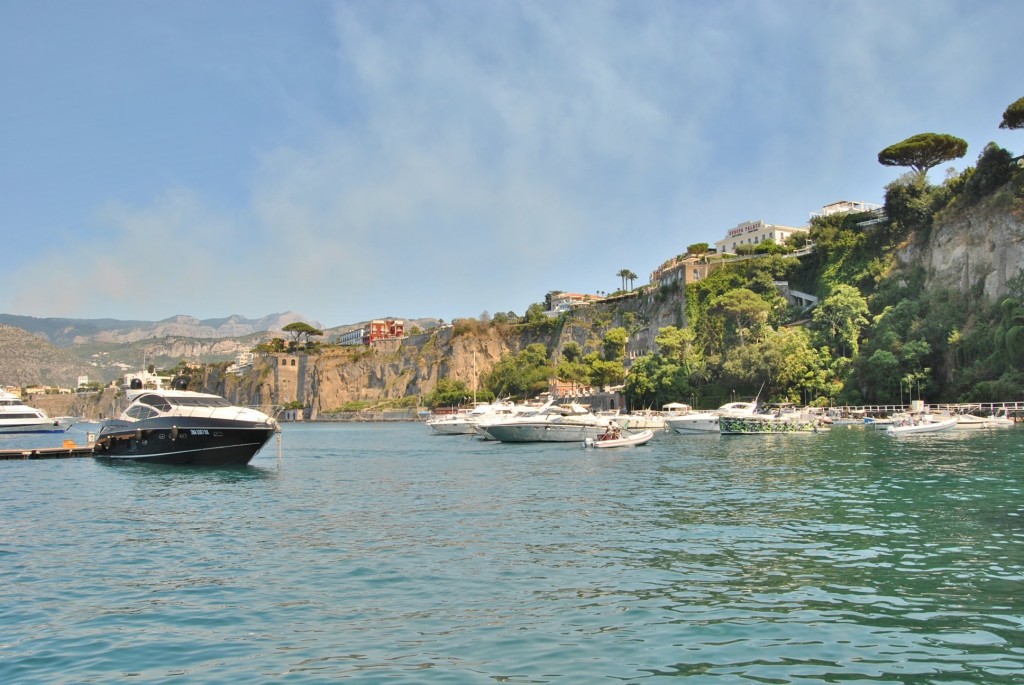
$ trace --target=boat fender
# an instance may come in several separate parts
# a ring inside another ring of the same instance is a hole
[[[170,435],[170,439],[173,441],[177,440],[179,433],[179,428],[175,425],[171,427]]]
[[[135,436],[137,440],[141,440],[143,436],[143,432],[141,428],[137,428],[135,432]]]

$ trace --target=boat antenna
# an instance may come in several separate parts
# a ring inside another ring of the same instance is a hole
[[[759,399],[760,395],[764,388],[766,381],[764,381],[761,386],[757,394],[754,399],[755,408],[759,403]]]

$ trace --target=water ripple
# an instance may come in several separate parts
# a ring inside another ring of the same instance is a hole
[[[84,461],[1,462],[3,527],[0,531],[0,678],[5,682],[197,681],[206,683],[267,682],[561,683],[632,682],[683,676],[691,682],[811,683],[815,682],[1012,683],[1024,672],[1024,623],[1020,433],[1016,430],[948,440],[894,441],[878,433],[852,429],[819,436],[660,436],[646,448],[608,453],[563,445],[505,446],[452,437],[432,438],[416,424],[286,426],[282,459],[262,453],[249,469],[189,470]]]

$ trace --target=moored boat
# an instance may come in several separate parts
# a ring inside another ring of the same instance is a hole
[[[757,402],[731,402],[721,406],[716,410],[711,411],[687,413],[665,419],[666,427],[678,433],[716,433],[720,432],[719,418],[725,416],[752,416],[757,410]]]
[[[574,403],[554,405],[546,407],[534,415],[518,417],[481,427],[490,439],[506,442],[581,442],[588,438],[596,438],[604,432],[609,424],[610,418],[596,416],[587,407]]]
[[[219,395],[184,390],[184,384],[177,382],[172,390],[143,389],[134,385],[128,392],[128,405],[118,418],[105,421],[101,424],[93,453],[98,458],[178,465],[229,466],[247,464],[278,430],[277,422],[267,415],[254,409],[232,405]]]
[[[797,433],[820,433],[828,430],[830,426],[822,417],[805,412],[790,412],[788,413],[756,414],[745,416],[721,416],[720,421],[720,431],[723,435]]]
[[[661,412],[650,410],[637,410],[632,412],[615,416],[615,420],[622,428],[632,430],[642,430],[646,429],[661,430],[666,427],[666,416]]]
[[[584,440],[583,447],[604,448],[610,448],[636,446],[644,445],[654,437],[654,431],[651,429],[647,429],[634,433],[628,432],[615,434],[607,432],[595,438],[588,438]]]
[[[897,436],[941,432],[953,430],[956,426],[958,421],[956,416],[936,420],[931,414],[920,414],[894,420],[886,429],[886,435]]]
[[[65,432],[75,421],[68,417],[51,418],[43,410],[28,406],[17,396],[5,390],[0,390],[0,433],[42,433]]]
[[[1005,416],[999,416],[995,415],[986,417],[973,414],[956,414],[957,423],[954,428],[956,430],[976,430],[1011,427],[1015,426],[1013,420]]]
[[[461,412],[454,415],[442,416],[426,420],[426,424],[432,428],[437,434],[446,435],[462,435],[475,434],[479,432],[479,426],[516,416],[527,409],[508,401],[500,401],[492,403],[480,403],[468,412]]]

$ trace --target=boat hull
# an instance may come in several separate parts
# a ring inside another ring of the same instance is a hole
[[[886,434],[893,436],[897,436],[943,432],[953,430],[957,424],[957,420],[955,417],[941,421],[930,421],[914,424],[899,425],[895,424],[891,425],[886,428]]]
[[[719,433],[719,414],[704,413],[666,419],[665,423],[667,427],[678,433],[684,434],[693,433]]]
[[[720,431],[723,435],[801,433],[815,433],[822,432],[828,428],[819,421],[812,418],[782,417],[765,417],[755,416],[733,417],[724,416],[719,418]]]
[[[517,424],[509,423],[507,424],[494,424],[484,429],[492,439],[502,442],[581,442],[589,438],[594,440],[607,429],[607,425],[589,424],[557,423]]]
[[[462,435],[473,434],[476,432],[474,423],[467,421],[452,421],[448,422],[428,422],[428,424],[435,434],[442,435]]]
[[[0,434],[42,433],[61,433],[66,432],[72,424],[53,419],[48,419],[44,421],[4,425],[0,425]]]
[[[968,414],[964,415],[956,415],[957,421],[954,430],[985,430],[997,428],[1010,427],[1014,425],[1011,419],[1000,417],[980,417],[973,415]]]
[[[637,446],[644,445],[652,439],[654,435],[654,431],[650,429],[646,429],[637,433],[625,436],[615,439],[602,439],[599,437],[595,439],[586,439],[584,442],[584,447],[604,448],[611,448]]]
[[[277,430],[274,424],[208,419],[184,420],[179,418],[163,418],[134,422],[115,420],[106,422],[101,426],[93,453],[97,458],[174,465],[221,466],[247,465]]]

